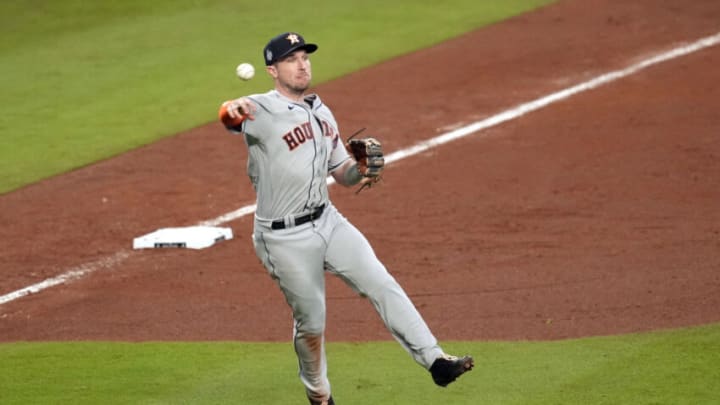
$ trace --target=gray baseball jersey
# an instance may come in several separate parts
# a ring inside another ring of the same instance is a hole
[[[258,195],[256,216],[260,219],[271,220],[310,211],[315,208],[328,203],[328,196],[326,180],[329,173],[347,160],[349,156],[343,145],[339,145],[339,135],[335,118],[317,95],[306,96],[307,104],[298,104],[273,90],[263,94],[252,95],[248,97],[258,105],[254,120],[245,120],[242,127],[249,150],[248,173]]]

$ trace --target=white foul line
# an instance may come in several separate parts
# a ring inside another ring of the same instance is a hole
[[[710,47],[720,43],[720,32],[688,44],[660,54],[620,70],[616,70],[599,76],[593,79],[517,106],[477,122],[419,143],[410,147],[397,151],[385,156],[386,165],[415,155],[440,145],[462,138],[477,132],[506,122],[570,97],[636,73],[651,66]],[[75,267],[60,275],[7,294],[0,296],[0,305],[53,286],[81,278],[95,271],[114,267],[131,256],[131,251],[123,250],[107,257]],[[255,212],[256,205],[252,204],[222,215],[216,218],[200,222],[199,225],[210,226],[215,226],[229,222]],[[328,184],[333,184],[332,178],[328,178]]]
[[[73,268],[60,275],[7,294],[0,297],[0,305],[31,294],[37,293],[45,289],[81,278],[95,271],[112,267],[118,264],[130,256],[130,251],[122,250],[111,255]]]

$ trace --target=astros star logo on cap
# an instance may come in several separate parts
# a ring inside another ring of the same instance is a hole
[[[291,44],[299,43],[300,41],[297,34],[293,34],[291,33],[285,38],[289,40]]]

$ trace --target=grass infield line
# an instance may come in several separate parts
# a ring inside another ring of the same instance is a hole
[[[601,86],[631,75],[652,66],[717,45],[720,41],[720,32],[715,34],[695,41],[686,45],[678,47],[622,69],[609,72],[584,82],[519,105],[487,118],[427,140],[407,148],[389,154],[384,158],[387,164],[407,158],[452,141],[457,140],[483,130],[517,118],[578,94]],[[0,305],[13,301],[27,295],[36,293],[56,285],[76,280],[96,271],[115,267],[133,255],[136,251],[128,250],[122,250],[112,255],[72,268],[60,275],[4,295],[0,296]],[[251,204],[222,215],[216,218],[199,222],[198,225],[211,226],[217,226],[245,216],[255,212],[256,204]],[[328,184],[332,185],[335,181],[328,177]]]

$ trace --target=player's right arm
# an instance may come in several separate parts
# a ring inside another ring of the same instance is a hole
[[[230,131],[240,133],[242,132],[242,123],[247,119],[254,120],[257,106],[247,97],[241,97],[236,99],[223,102],[218,113],[219,118],[225,127]]]

